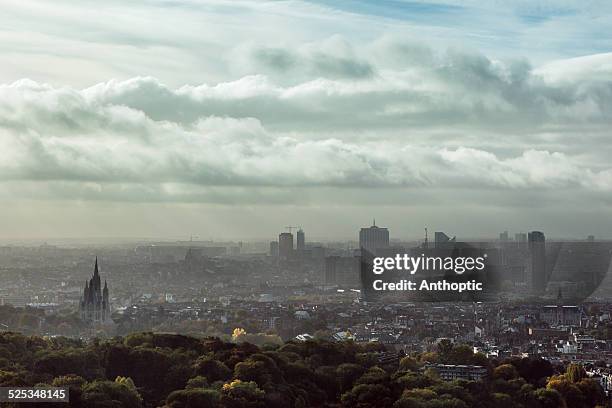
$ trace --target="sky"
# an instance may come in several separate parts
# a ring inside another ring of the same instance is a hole
[[[73,237],[122,237],[234,239],[272,239],[288,225],[301,225],[311,240],[355,239],[358,229],[374,219],[391,230],[391,238],[420,239],[425,227],[461,237],[492,237],[503,231],[543,230],[549,237],[612,237],[612,133],[612,3],[603,1],[451,1],[354,0],[278,1],[222,0],[194,1],[4,1],[0,4],[0,239],[39,239]]]

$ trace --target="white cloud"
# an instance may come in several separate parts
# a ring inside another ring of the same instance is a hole
[[[386,69],[372,78],[317,79],[283,87],[264,75],[248,76],[235,81],[213,85],[185,86],[173,89],[152,78],[111,81],[81,90],[69,87],[55,87],[26,80],[0,87],[0,179],[4,182],[6,194],[15,194],[14,182],[34,183],[49,181],[51,188],[44,194],[80,198],[126,200],[183,200],[202,199],[202,187],[241,187],[244,193],[261,186],[283,188],[332,186],[358,188],[401,187],[527,189],[574,188],[608,193],[612,188],[612,170],[590,160],[602,153],[596,145],[580,153],[555,151],[556,139],[535,149],[529,139],[512,139],[508,132],[529,129],[532,139],[537,128],[556,128],[559,134],[579,121],[604,130],[609,124],[610,94],[600,88],[609,85],[605,77],[593,78],[589,87],[583,74],[578,81],[548,81],[544,70],[534,75],[527,64],[493,62],[482,56],[453,52],[432,60],[432,65],[407,66],[404,70]],[[511,139],[495,148],[487,148],[481,140],[476,143],[467,136],[437,141],[432,131],[442,124],[455,124],[457,133],[481,132],[491,139]],[[378,137],[359,137],[360,130],[382,131]],[[314,138],[310,131],[323,128]],[[499,119],[508,122],[497,129]]]

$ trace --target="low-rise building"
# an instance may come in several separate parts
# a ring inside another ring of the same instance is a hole
[[[431,369],[436,371],[442,380],[449,381],[460,379],[477,381],[480,380],[487,375],[487,371],[485,367],[476,365],[461,365],[439,364],[428,363],[424,366],[424,370]]]

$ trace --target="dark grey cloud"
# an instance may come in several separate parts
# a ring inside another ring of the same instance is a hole
[[[263,46],[259,44],[247,44],[239,46],[233,51],[233,57],[242,64],[242,74],[266,74],[277,80],[287,83],[296,83],[315,78],[340,79],[365,79],[370,78],[376,74],[374,62],[359,56],[352,45],[340,36],[334,36],[324,41],[316,43],[308,43],[297,47],[293,46]]]

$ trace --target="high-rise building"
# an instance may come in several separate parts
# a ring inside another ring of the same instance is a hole
[[[530,265],[532,280],[532,289],[534,293],[542,293],[545,291],[547,282],[546,269],[545,235],[539,231],[533,231],[528,234],[528,239],[530,258],[531,260]]]
[[[273,257],[278,257],[279,255],[279,242],[277,241],[272,241],[270,242],[269,251],[269,255]]]
[[[189,248],[186,253],[185,258],[183,262],[184,268],[186,273],[194,275],[200,274],[204,269],[204,258],[203,253],[201,248]]]
[[[520,251],[525,251],[528,249],[527,234],[522,232],[515,234],[515,244],[516,248],[522,250]]]
[[[499,234],[499,238],[500,242],[505,243],[509,241],[509,236],[508,231],[505,231]]]
[[[448,246],[449,245],[453,245],[456,241],[456,237],[451,238],[446,234],[445,233],[440,231],[436,231],[434,234],[434,247],[437,248],[444,248]]]
[[[109,293],[107,283],[105,280],[104,288],[101,287],[101,279],[99,273],[97,256],[96,257],[93,276],[85,285],[84,291],[79,306],[80,318],[88,322],[99,323],[108,322],[110,319],[110,312]]]
[[[359,235],[359,245],[361,249],[367,250],[371,252],[375,252],[379,249],[388,248],[389,246],[389,232],[387,228],[383,228],[376,226],[374,219],[373,226],[366,228],[361,228]]]
[[[304,231],[300,228],[297,232],[297,236],[296,249],[299,253],[303,253],[305,249],[305,235]]]
[[[280,234],[279,235],[278,247],[279,257],[282,258],[287,259],[292,257],[294,248],[293,243],[293,234],[289,232],[285,232]]]
[[[527,234],[520,232],[522,233],[515,233],[515,241],[518,243],[526,243],[527,241]]]

